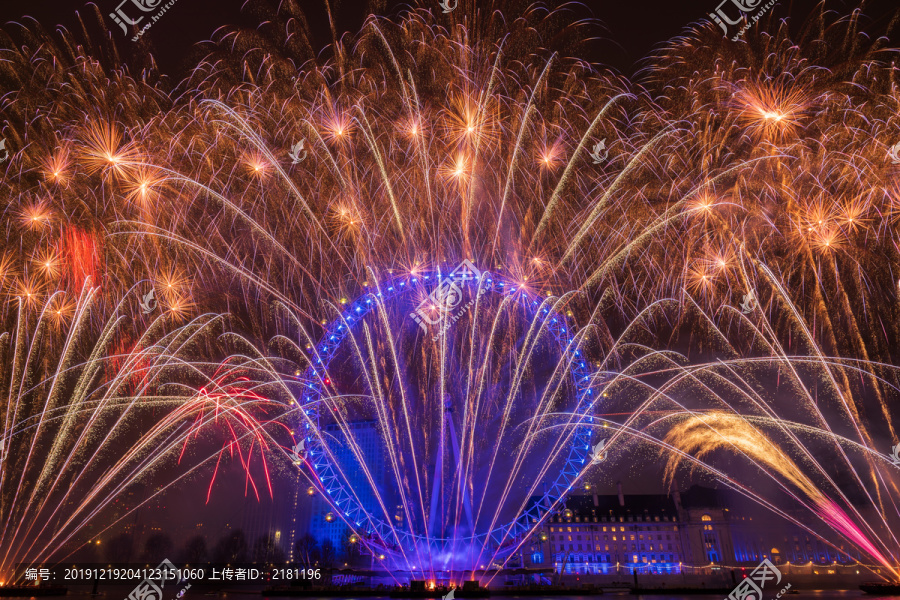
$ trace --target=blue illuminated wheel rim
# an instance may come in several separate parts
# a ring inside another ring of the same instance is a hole
[[[311,479],[321,493],[325,494],[347,523],[370,538],[370,542],[388,551],[398,547],[409,548],[423,544],[440,545],[451,540],[397,529],[370,514],[346,488],[335,466],[330,462],[318,436],[309,434],[311,426],[319,427],[320,412],[318,407],[327,379],[327,370],[338,349],[357,323],[361,322],[378,304],[415,290],[431,291],[447,279],[439,268],[393,278],[346,304],[340,316],[325,326],[325,333],[311,352],[311,363],[301,379],[303,390],[298,402],[304,407],[305,416],[300,424],[307,452],[305,464],[311,469]],[[499,547],[530,531],[548,516],[550,508],[571,489],[590,459],[593,417],[588,416],[573,427],[572,440],[567,456],[556,478],[537,502],[533,502],[515,519],[490,531],[457,538],[453,541],[484,544],[490,541]],[[547,329],[559,343],[560,354],[566,358],[574,384],[577,406],[584,402],[593,403],[594,392],[590,386],[592,372],[588,362],[579,348],[566,318],[548,306],[546,301],[521,288],[519,283],[499,274],[483,272],[469,280],[455,283],[477,286],[479,290],[490,291],[505,296],[520,294],[530,305],[535,315],[542,314]]]

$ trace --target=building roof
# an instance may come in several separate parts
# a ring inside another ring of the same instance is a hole
[[[662,516],[677,516],[674,500],[669,495],[655,494],[640,495],[624,495],[624,507],[620,504],[618,495],[611,495],[595,496],[589,495],[568,497],[565,506],[579,516],[635,516],[639,515]]]
[[[681,507],[685,509],[698,509],[725,508],[731,506],[736,499],[731,497],[733,493],[728,490],[721,490],[694,485],[687,490],[670,494],[623,494],[624,507],[620,501],[618,494],[596,495],[571,495],[565,499],[564,508],[572,511],[572,517],[590,518],[595,517],[636,517],[641,516],[678,518],[678,504],[675,499],[680,496]],[[539,501],[540,497],[536,496],[531,498],[530,505]]]
[[[681,504],[686,509],[727,508],[733,506],[738,499],[736,494],[730,490],[709,488],[694,484],[687,491],[680,492]]]

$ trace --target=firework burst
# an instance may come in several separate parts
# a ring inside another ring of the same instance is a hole
[[[7,245],[0,265],[8,300],[0,316],[18,341],[23,324],[53,320],[52,350],[65,357],[72,332],[112,312],[143,320],[139,297],[156,290],[168,327],[190,328],[208,313],[228,313],[229,340],[240,340],[242,354],[221,364],[235,379],[224,383],[211,373],[174,415],[216,420],[228,413],[232,427],[255,432],[259,426],[244,413],[218,410],[222,397],[253,406],[267,399],[297,419],[296,377],[312,365],[315,345],[346,304],[398,276],[455,265],[465,258],[536,293],[560,299],[559,310],[579,323],[585,350],[602,369],[592,380],[600,398],[626,405],[630,418],[604,424],[623,436],[701,460],[717,442],[698,433],[705,422],[676,425],[686,409],[682,394],[708,401],[689,410],[726,410],[718,421],[761,414],[805,424],[834,442],[832,469],[843,469],[895,499],[896,481],[870,453],[894,431],[897,326],[897,171],[884,157],[896,139],[898,94],[892,52],[860,35],[856,16],[805,30],[795,39],[785,23],[735,44],[723,40],[715,26],[696,27],[652,56],[643,78],[631,81],[578,60],[590,25],[567,22],[562,12],[502,2],[503,12],[471,1],[448,17],[417,7],[396,20],[369,18],[353,41],[336,43],[323,58],[314,54],[296,7],[288,2],[253,34],[225,30],[207,47],[209,54],[174,91],[159,76],[132,77],[108,49],[65,34],[62,43],[37,28],[9,31],[1,40],[5,71],[21,90],[0,112],[7,125],[11,157],[2,182]],[[884,564],[897,552],[883,500],[876,501],[884,526],[854,533],[856,514],[834,505],[825,524]],[[801,461],[774,470],[821,509],[831,497]],[[747,383],[761,363],[790,382],[784,395],[764,401]],[[594,403],[565,410],[567,426],[581,426],[607,409]],[[96,281],[93,312],[54,298],[79,294],[85,281]],[[702,381],[699,373],[734,384],[738,400]],[[384,323],[365,342],[382,349],[394,335]],[[339,423],[352,403],[336,395],[328,408]],[[220,361],[204,347],[183,361],[205,365]],[[646,420],[658,402],[669,402],[672,419]],[[25,506],[6,504],[5,522],[23,522]],[[364,394],[374,405],[397,410],[370,384]],[[839,449],[850,439],[864,449],[862,463]],[[361,350],[374,382],[386,369]],[[120,376],[130,381],[145,377],[127,360]],[[19,392],[9,394],[6,412],[22,411]],[[302,139],[305,159],[293,162],[289,152]],[[760,455],[744,452],[755,464],[775,468]],[[72,409],[66,424],[91,417]],[[801,453],[805,440],[792,437],[793,450]],[[129,403],[149,393],[137,385]],[[53,366],[35,379],[52,380]]]

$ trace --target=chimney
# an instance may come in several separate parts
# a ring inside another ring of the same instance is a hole
[[[679,490],[675,489],[672,494],[676,510],[680,512],[682,509],[682,501],[681,496]]]
[[[617,484],[618,494],[619,504],[622,508],[623,507],[625,506],[624,494],[623,495],[622,482],[618,480]]]
[[[593,503],[594,507],[598,507],[599,505],[599,500],[598,495],[599,494],[595,493],[593,495]]]

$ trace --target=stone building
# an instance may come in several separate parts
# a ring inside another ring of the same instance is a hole
[[[619,483],[617,495],[573,495],[566,500],[564,508],[549,518],[522,547],[521,564],[526,567],[549,568],[571,574],[597,575],[645,573],[650,574],[668,574],[709,572],[722,567],[754,567],[765,557],[778,564],[813,565],[853,564],[860,558],[857,554],[851,555],[840,546],[833,548],[806,530],[787,520],[776,516],[734,492],[694,486],[683,492],[660,494],[625,495]]]

